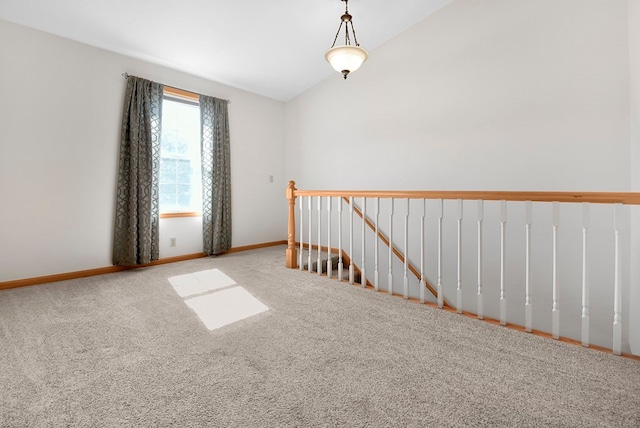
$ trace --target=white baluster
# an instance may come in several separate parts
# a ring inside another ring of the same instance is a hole
[[[478,280],[477,295],[477,315],[478,319],[484,319],[483,308],[483,290],[482,279],[483,275],[482,271],[483,257],[482,239],[483,235],[483,231],[482,227],[484,214],[484,200],[478,200],[477,211],[477,233],[478,237],[477,241],[477,276]]]
[[[443,290],[442,279],[442,237],[443,215],[443,200],[440,198],[438,206],[438,268],[437,299],[437,304],[439,308],[443,308],[444,302]]]
[[[322,197],[318,195],[317,206],[317,212],[318,210],[317,217],[318,221],[317,234],[318,241],[317,262],[317,274],[320,275],[322,274],[322,261],[321,256],[322,258],[321,235],[321,215]]]
[[[500,261],[501,265],[500,272],[500,325],[507,325],[507,305],[505,285],[505,278],[506,262],[505,258],[506,252],[506,233],[507,211],[507,201],[500,201],[501,225],[501,240]]]
[[[406,207],[404,223],[404,261],[403,282],[403,286],[404,298],[407,299],[409,298],[409,285],[407,272],[408,270],[408,222],[410,205],[408,197],[406,200]]]
[[[308,272],[312,272],[312,201],[313,197],[309,196],[308,204],[309,222],[308,227],[309,241],[308,264]]]
[[[303,257],[304,241],[303,237],[304,225],[304,220],[303,222],[304,217],[303,212],[304,212],[303,208],[304,204],[304,196],[300,196],[300,238],[299,236],[300,247],[299,256],[298,254],[299,261],[298,265],[300,270],[302,271],[303,269]]]
[[[462,304],[462,230],[463,208],[463,202],[460,198],[457,201],[457,235],[458,239],[457,246],[457,288],[456,292],[457,298],[457,313],[463,313]]]
[[[343,200],[341,196],[338,199],[338,280],[341,281],[343,280],[343,264],[342,243],[342,210]]]
[[[553,252],[552,273],[553,277],[552,282],[552,297],[553,301],[552,306],[552,338],[559,339],[560,335],[559,330],[560,330],[559,321],[560,317],[559,296],[558,271],[557,260],[558,262],[557,245],[557,240],[560,216],[559,211],[559,202],[553,202]]]
[[[361,285],[364,289],[367,283],[366,279],[365,258],[366,253],[365,252],[366,247],[365,243],[366,221],[366,199],[367,198],[363,197],[362,204],[362,212],[361,235],[361,252],[362,256],[361,261]]]
[[[375,236],[374,243],[375,241],[374,250],[374,284],[375,292],[379,290],[379,238],[379,198],[375,198]]]
[[[332,278],[332,260],[331,237],[331,232],[332,234],[331,225],[331,213],[332,199],[329,195],[327,198],[327,213],[328,235],[328,246],[327,244],[328,252],[328,256],[326,268],[328,278]]]
[[[582,232],[583,237],[582,256],[582,346],[589,347],[589,297],[588,274],[588,230],[590,226],[590,207],[589,203],[582,203],[583,211],[583,228]]]
[[[388,257],[389,261],[388,274],[388,294],[393,294],[393,268],[392,270],[393,262],[393,225],[394,203],[394,199],[392,198],[390,199],[391,203],[389,221],[389,253]]]
[[[350,259],[349,268],[349,284],[353,284],[354,280],[354,263],[353,240],[353,222],[354,204],[353,197],[349,197],[349,204],[350,208],[349,215],[349,255]]]
[[[525,332],[532,332],[532,307],[531,294],[530,271],[531,249],[531,236],[532,214],[532,201],[526,201],[525,204]]]
[[[614,311],[613,334],[613,345],[612,350],[615,355],[621,355],[622,347],[622,301],[621,278],[621,253],[620,230],[622,226],[622,204],[617,203],[614,207],[614,222],[615,244],[614,261],[615,265],[614,282]]]
[[[420,302],[425,303],[426,276],[425,273],[425,229],[426,207],[426,199],[423,199],[423,203],[421,217],[420,245],[420,251],[421,249],[420,258]]]

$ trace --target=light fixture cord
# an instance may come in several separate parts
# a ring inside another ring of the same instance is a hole
[[[343,21],[341,21],[341,22],[338,29],[336,34],[332,45],[331,47],[332,49],[335,45],[341,29],[343,24]]]
[[[351,45],[350,40],[349,27],[349,23],[351,26],[351,31],[353,32],[353,36],[355,44],[355,46],[359,46],[354,26],[353,25],[352,18],[349,14],[348,9],[348,0],[341,0],[345,2],[345,15],[349,15],[351,17],[345,25],[345,45]],[[335,47],[336,42],[342,27],[345,22],[346,21],[342,20],[341,21],[333,41],[331,48]]]
[[[350,22],[353,30],[353,25],[349,17],[349,21],[345,24],[345,45],[350,45],[349,28],[349,24]],[[345,15],[349,15],[348,8],[348,0],[343,0],[345,3]]]
[[[357,40],[355,29],[352,21],[350,21],[351,25],[352,33],[353,31],[353,36],[355,44],[355,46],[359,46],[359,44]]]

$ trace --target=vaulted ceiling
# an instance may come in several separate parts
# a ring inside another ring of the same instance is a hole
[[[176,69],[275,99],[287,101],[331,75],[341,78],[324,60],[324,53],[332,44],[345,4],[339,0],[43,0],[0,0],[0,18],[94,46]],[[350,0],[349,5],[360,44],[370,51],[454,0]]]

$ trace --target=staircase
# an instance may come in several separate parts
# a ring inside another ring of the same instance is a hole
[[[331,264],[331,278],[346,282],[349,282],[349,272],[350,260],[343,256],[343,269],[342,278],[338,278],[338,267],[340,259],[338,255],[333,255],[330,260]],[[311,263],[311,269],[309,269],[308,263],[304,264],[301,270],[313,273],[318,273],[318,264],[317,260]],[[325,254],[321,260],[321,268],[320,275],[327,275],[327,263],[328,259]],[[353,282],[356,283],[361,284],[361,275],[359,270],[354,264],[354,278]],[[308,256],[306,259],[303,255],[303,260],[308,260]]]

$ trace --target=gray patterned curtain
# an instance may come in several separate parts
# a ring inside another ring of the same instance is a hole
[[[159,258],[159,208],[158,185],[163,85],[130,75],[127,80],[122,122],[118,182],[114,232],[113,265],[130,265],[145,264]]]
[[[199,96],[201,118],[201,134],[203,197],[203,252],[209,255],[221,254],[231,248],[231,216],[230,163],[230,144],[228,114],[228,101],[203,95]]]

